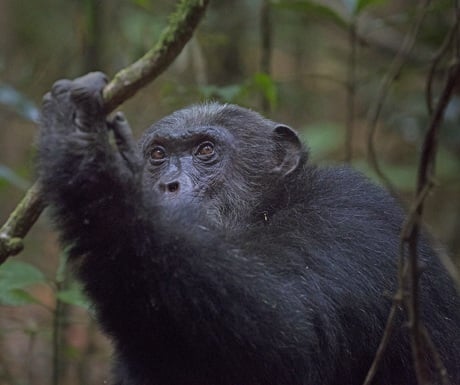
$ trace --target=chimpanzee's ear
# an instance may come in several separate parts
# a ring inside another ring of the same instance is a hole
[[[274,130],[273,136],[277,146],[277,165],[274,169],[274,172],[281,174],[282,176],[286,176],[296,169],[299,165],[302,157],[303,149],[301,142],[296,132],[291,128],[285,125],[277,125]]]

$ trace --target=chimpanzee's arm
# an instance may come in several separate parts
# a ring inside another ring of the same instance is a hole
[[[147,227],[145,219],[147,215],[143,205],[139,177],[141,165],[127,124],[120,114],[108,124],[102,108],[101,92],[107,80],[102,73],[92,73],[73,81],[63,79],[55,83],[51,91],[44,96],[38,144],[38,168],[44,197],[50,205],[51,213],[62,243],[77,267],[76,271],[99,312],[104,327],[111,330],[112,324],[128,313],[132,298],[143,299],[146,294],[141,272],[143,267],[137,249],[142,249],[145,242]],[[112,127],[117,148],[110,144],[108,131]]]
[[[44,196],[51,203],[53,214],[65,243],[74,247],[72,254],[85,255],[89,253],[94,254],[119,244],[122,239],[128,236],[127,232],[136,220],[134,206],[139,203],[141,191],[136,181],[141,167],[126,124],[121,115],[117,115],[112,123],[121,151],[114,150],[109,142],[108,127],[103,109],[101,91],[106,82],[105,76],[101,73],[92,73],[74,81],[62,80],[55,83],[50,93],[44,96],[39,139],[39,170]],[[119,137],[127,137],[124,141]]]

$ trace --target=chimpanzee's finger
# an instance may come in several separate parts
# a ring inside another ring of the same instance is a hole
[[[119,152],[121,156],[126,162],[128,166],[133,172],[138,169],[141,162],[137,149],[137,147],[132,135],[132,131],[127,121],[122,112],[117,112],[113,117],[107,120],[107,124],[109,128],[113,130],[114,134],[115,141]]]

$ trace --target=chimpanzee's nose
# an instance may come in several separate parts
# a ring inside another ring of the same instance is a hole
[[[161,193],[169,194],[172,193],[178,193],[180,188],[180,185],[178,181],[171,181],[173,182],[163,183],[159,183],[159,189]]]

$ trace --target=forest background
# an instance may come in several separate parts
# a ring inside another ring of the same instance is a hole
[[[154,121],[183,106],[210,99],[240,104],[259,111],[298,130],[310,148],[312,161],[324,164],[348,162],[380,183],[390,188],[409,206],[414,196],[422,142],[430,121],[430,110],[440,94],[453,58],[460,56],[459,1],[445,0],[430,1],[340,0],[321,1],[293,0],[233,0],[212,1],[194,36],[167,71],[122,106],[137,136]],[[176,3],[165,0],[0,0],[0,227],[34,180],[34,141],[41,97],[56,79],[76,77],[93,70],[102,70],[111,76],[144,54],[155,43]],[[7,269],[0,273],[0,384],[100,384],[108,378],[109,344],[99,333],[85,301],[64,267],[63,257],[45,214],[26,237],[24,251],[7,262]],[[457,82],[444,114],[436,157],[435,185],[425,202],[424,220],[431,233],[444,245],[457,266],[460,259],[460,86]]]

